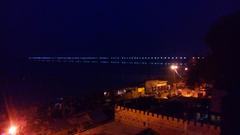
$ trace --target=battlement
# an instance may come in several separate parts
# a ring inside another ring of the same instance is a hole
[[[201,122],[187,121],[182,119],[158,114],[130,108],[120,106],[116,106],[115,109],[115,121],[116,121],[137,126],[143,128],[151,128],[155,130],[163,133],[163,130],[170,131],[172,130],[173,132],[172,134],[192,134],[203,135],[201,134],[210,135],[219,135],[221,131],[219,126],[216,126],[208,124],[200,123]],[[170,134],[172,133],[167,133]]]

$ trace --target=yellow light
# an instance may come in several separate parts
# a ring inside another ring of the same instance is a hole
[[[144,92],[145,89],[143,88],[138,88],[138,90],[137,88],[138,92]]]
[[[16,135],[17,131],[17,127],[15,126],[11,126],[8,131],[8,134],[12,135]]]

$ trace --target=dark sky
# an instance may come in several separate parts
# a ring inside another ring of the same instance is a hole
[[[145,55],[161,56],[164,55],[189,55],[200,54],[207,51],[203,41],[204,37],[210,26],[218,17],[230,14],[240,9],[240,0],[163,0],[8,0],[3,9],[3,14],[1,23],[2,45],[4,52],[1,54],[6,54],[14,56],[61,56],[72,55],[70,56],[97,55],[106,56],[111,55],[120,56],[125,55],[129,56],[136,55],[140,56]]]

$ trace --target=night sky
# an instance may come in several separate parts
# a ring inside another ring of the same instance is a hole
[[[184,55],[191,55],[202,54],[207,50],[203,40],[206,33],[211,25],[221,16],[230,14],[240,9],[240,1],[238,0],[160,0],[153,0],[149,1],[145,0],[81,0],[7,0],[2,9],[3,16],[1,22],[1,49],[5,52],[0,54],[4,56],[24,57],[31,56],[135,56],[152,56],[173,55],[177,56]]]

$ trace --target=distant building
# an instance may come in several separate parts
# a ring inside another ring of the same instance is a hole
[[[145,95],[145,88],[143,87],[135,87],[130,89],[129,87],[128,89],[124,95],[125,99],[132,99],[141,97]]]

